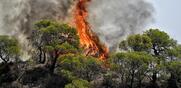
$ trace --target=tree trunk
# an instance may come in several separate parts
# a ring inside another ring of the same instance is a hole
[[[51,54],[51,59],[52,59],[50,63],[50,69],[49,67],[50,73],[54,74],[52,73],[54,73],[54,68],[55,70],[57,60],[59,56],[58,52],[54,51],[56,52],[52,55]]]
[[[135,71],[133,69],[131,76],[131,87],[129,88],[133,88],[134,79],[135,73]]]
[[[40,53],[39,54],[39,63],[44,64],[46,60],[46,54],[42,49],[40,46],[38,49]]]
[[[157,81],[157,73],[155,71],[152,76],[152,81],[151,81],[149,86],[145,87],[148,88],[159,88],[159,87],[156,81]]]
[[[138,88],[141,88],[142,86],[142,81],[143,80],[139,79]]]
[[[41,62],[44,64],[46,61],[46,53],[44,51],[43,56],[43,60]]]
[[[39,54],[39,61],[37,62],[41,63],[42,55],[42,50],[40,46],[38,49],[40,53]]]
[[[173,73],[171,73],[171,76],[168,81],[168,87],[166,88],[178,88],[177,83],[177,79]]]
[[[156,83],[157,79],[157,73],[155,71],[152,76],[152,82],[155,83]]]
[[[54,73],[55,66],[56,64],[57,58],[51,58],[53,59],[50,66],[50,73]]]

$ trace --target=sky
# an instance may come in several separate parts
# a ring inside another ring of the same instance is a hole
[[[155,19],[154,23],[149,26],[152,28],[158,28],[166,32],[173,38],[179,42],[177,43],[180,43],[181,45],[181,0],[152,0],[153,4],[155,8]]]

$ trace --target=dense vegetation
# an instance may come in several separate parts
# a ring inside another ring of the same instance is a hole
[[[19,44],[17,40],[13,37],[7,36],[0,36],[0,57],[1,61],[0,66],[0,88],[181,88],[181,46],[166,33],[157,29],[151,29],[146,31],[142,34],[131,35],[126,39],[121,42],[119,46],[120,52],[111,52],[106,62],[107,63],[103,62],[96,58],[89,56],[83,55],[83,51],[79,46],[79,39],[75,29],[71,27],[66,24],[61,24],[54,21],[44,20],[36,23],[35,24],[30,37],[28,38],[34,48],[32,52],[32,58],[27,61],[21,61],[20,57],[21,53],[20,54],[21,49]]]

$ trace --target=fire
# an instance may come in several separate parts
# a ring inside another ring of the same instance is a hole
[[[109,51],[107,47],[105,45],[101,44],[99,39],[97,35],[91,30],[91,27],[88,21],[87,20],[88,16],[87,5],[91,0],[78,0],[78,1],[74,10],[74,22],[78,32],[78,34],[80,38],[80,42],[81,48],[82,46],[85,50],[85,54],[88,55],[92,55],[92,56],[100,58],[101,60],[105,60],[108,56],[108,51]]]

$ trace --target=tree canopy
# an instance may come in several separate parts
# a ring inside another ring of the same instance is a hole
[[[43,63],[47,60],[47,54],[50,60],[50,70],[52,70],[52,73],[54,69],[56,64],[57,58],[61,55],[69,53],[76,53],[76,50],[78,50],[79,44],[79,39],[77,35],[77,33],[75,29],[71,27],[66,24],[62,23],[59,23],[55,21],[45,20],[43,20],[36,23],[35,24],[35,28],[32,32],[31,40],[33,45],[34,45],[39,52],[39,59],[40,63]]]
[[[5,35],[0,35],[0,59],[3,61],[0,64],[0,87],[5,88],[52,88],[50,87],[57,88],[181,88],[181,45],[179,44],[166,33],[157,29],[151,29],[146,31],[141,34],[136,34],[130,35],[124,40],[120,42],[119,46],[119,50],[111,53],[110,54],[106,61],[102,61],[92,56],[87,56],[83,50],[79,46],[79,38],[76,29],[72,27],[67,24],[51,20],[42,20],[34,23],[34,28],[28,38],[32,45],[32,59],[25,61],[16,61],[17,57],[21,55],[20,51],[21,49],[16,38]]]
[[[17,59],[20,53],[20,48],[18,42],[15,38],[7,36],[0,36],[0,58],[4,63],[8,63],[10,61],[15,61],[15,59]]]

